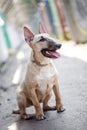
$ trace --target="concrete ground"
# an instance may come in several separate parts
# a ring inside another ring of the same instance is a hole
[[[30,55],[30,51],[27,45],[23,44],[22,46],[16,54],[8,59],[8,62],[0,68],[0,130],[87,130],[87,44],[81,45],[76,45],[71,42],[68,43],[63,45],[63,46],[60,51],[62,55],[59,59],[54,61],[54,62],[59,73],[59,81],[61,94],[64,106],[67,110],[64,112],[59,114],[55,111],[53,111],[45,112],[46,118],[45,120],[40,121],[36,121],[35,117],[35,115],[33,119],[29,120],[24,120],[20,119],[19,115],[13,115],[12,112],[13,109],[17,109],[16,94],[16,90],[18,86],[19,86],[23,79],[26,71],[26,67],[28,62],[28,56]],[[35,112],[33,107],[32,107],[27,110],[30,114],[34,114],[34,112]],[[55,104],[54,96],[52,96],[52,98],[50,102],[48,102],[52,105]]]

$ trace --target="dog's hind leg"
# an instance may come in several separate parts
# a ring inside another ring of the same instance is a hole
[[[20,114],[20,110],[14,110],[13,109],[12,114]]]
[[[45,111],[56,110],[56,106],[50,106],[49,107],[48,102],[51,96],[51,94],[48,94],[44,100],[43,103],[43,110]]]

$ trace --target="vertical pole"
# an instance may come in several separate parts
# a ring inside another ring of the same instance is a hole
[[[5,40],[7,44],[8,49],[12,48],[10,40],[6,29],[6,25],[5,24],[2,28],[3,33],[5,38]]]
[[[61,13],[60,6],[59,8],[58,0],[54,0],[57,11],[58,16],[59,16],[62,29],[63,33],[64,40],[65,39],[67,39],[66,34],[64,27],[64,23],[62,14]]]
[[[46,0],[45,4],[46,2],[46,8],[48,15],[49,19],[52,29],[53,34],[56,35],[57,35],[55,27],[53,23],[54,23],[52,13],[48,0]]]
[[[6,44],[9,50],[11,48],[11,44],[9,36],[6,28],[6,24],[5,19],[2,13],[0,13],[0,17],[3,21],[5,23],[1,26],[2,30],[3,33],[5,38]]]

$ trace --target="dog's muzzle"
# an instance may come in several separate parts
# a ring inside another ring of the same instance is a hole
[[[49,42],[48,44],[48,48],[45,48],[41,50],[42,54],[46,57],[50,58],[54,58],[55,59],[60,57],[60,55],[57,50],[61,48],[62,45],[59,43],[53,42]]]

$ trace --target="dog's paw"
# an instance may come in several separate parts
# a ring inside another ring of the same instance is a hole
[[[38,114],[40,115],[36,115],[36,119],[38,120],[42,120],[46,119],[46,116],[43,114]]]
[[[65,111],[65,108],[63,107],[59,107],[58,109],[57,107],[57,112],[60,113]]]
[[[57,109],[56,106],[46,106],[42,109],[45,111],[52,111]]]
[[[23,119],[28,120],[33,118],[34,117],[29,115],[29,114],[25,114],[20,117]]]

